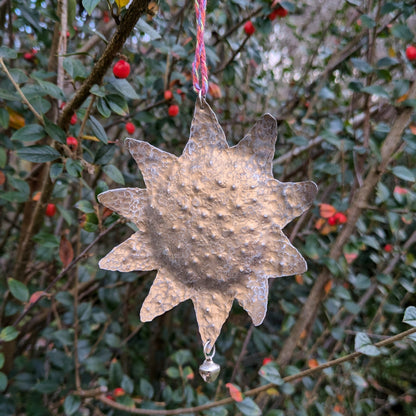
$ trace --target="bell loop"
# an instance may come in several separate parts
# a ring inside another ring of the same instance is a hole
[[[215,343],[210,349],[211,342],[210,344],[210,340],[208,340],[205,344],[203,348],[204,355],[206,359],[212,358],[211,359],[215,356],[216,351],[215,347]],[[208,353],[211,352],[211,354]]]
[[[220,366],[212,360],[215,354],[215,346],[214,344],[210,350],[210,341],[208,340],[205,344],[203,350],[205,357],[204,361],[199,368],[199,372],[204,381],[209,383],[216,380],[220,372]],[[208,353],[211,352],[211,354]]]

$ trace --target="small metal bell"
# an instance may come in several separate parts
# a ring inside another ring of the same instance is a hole
[[[220,372],[220,366],[212,360],[215,354],[215,344],[212,350],[213,352],[209,356],[207,351],[210,343],[210,341],[206,341],[208,342],[204,346],[204,351],[205,359],[203,363],[199,366],[199,372],[204,381],[208,383],[212,382],[216,380]]]

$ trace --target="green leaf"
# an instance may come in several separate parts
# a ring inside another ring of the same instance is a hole
[[[355,68],[356,68],[360,71],[367,74],[367,73],[371,73],[373,70],[372,66],[365,61],[365,60],[357,58],[351,58],[351,62]]]
[[[410,325],[414,327],[416,327],[416,307],[412,306],[410,306],[406,308],[404,315],[403,322]]]
[[[124,374],[122,379],[121,386],[125,391],[126,393],[131,394],[133,393],[134,389],[134,383],[132,379],[126,375]]]
[[[387,92],[383,87],[377,85],[373,85],[361,89],[361,92],[364,92],[369,94],[378,96],[383,97],[388,99],[389,98],[389,94]]]
[[[80,80],[85,79],[88,75],[88,73],[86,69],[83,65],[80,60],[69,57],[65,57],[63,62],[63,66],[65,70],[70,76],[73,80]]]
[[[75,177],[80,177],[80,175],[83,169],[81,162],[78,160],[74,160],[69,158],[69,159],[66,160],[65,166],[66,170],[70,176]]]
[[[97,102],[97,109],[100,114],[105,118],[107,118],[111,116],[111,110],[104,99],[100,98],[99,98]]]
[[[82,4],[83,6],[86,10],[89,15],[91,15],[93,11],[96,7],[100,1],[101,0],[82,0]]]
[[[18,336],[19,332],[12,326],[8,326],[4,328],[3,328],[1,332],[0,333],[0,340],[7,342],[14,340]]]
[[[50,82],[37,79],[37,81],[40,85],[41,89],[45,94],[57,99],[65,100],[65,96],[61,89],[56,85]]]
[[[411,108],[416,109],[416,99],[407,99],[399,103],[402,105],[400,106],[409,107],[413,107]]]
[[[154,395],[154,391],[153,387],[146,379],[142,378],[141,380],[140,378],[140,392],[142,395],[148,399],[152,399],[153,395]]]
[[[281,6],[290,12],[293,13],[296,11],[296,7],[294,3],[287,1],[281,1],[280,4]]]
[[[113,165],[107,165],[102,168],[105,174],[107,174],[111,179],[117,183],[124,185],[125,183],[124,178],[122,174],[118,168]]]
[[[16,140],[24,142],[28,142],[35,141],[42,139],[45,135],[45,131],[43,127],[41,125],[37,124],[30,124],[21,128],[14,133],[11,138],[12,140]]]
[[[243,401],[235,403],[238,408],[243,415],[252,416],[260,416],[262,415],[262,411],[252,399],[248,397],[245,397]]]
[[[35,96],[37,97],[33,97],[29,100],[31,104],[39,114],[44,115],[50,110],[51,106],[50,102],[46,99],[41,96]]]
[[[17,58],[17,52],[14,50],[5,46],[0,46],[0,57],[9,59],[13,59]]]
[[[49,146],[45,145],[33,145],[35,146],[30,146],[22,148],[17,151],[17,155],[22,159],[37,163],[49,162],[57,159],[61,157],[60,153],[55,149]]]
[[[111,85],[124,97],[126,97],[132,99],[138,99],[140,98],[135,91],[132,85],[125,79],[118,79],[114,77],[115,78],[111,78]]]
[[[168,377],[175,379],[180,377],[180,373],[178,369],[179,368],[174,367],[169,367],[166,371],[166,375],[167,373]]]
[[[380,59],[379,59],[376,64],[377,68],[390,67],[399,64],[399,61],[396,59],[389,57],[384,57]]]
[[[389,2],[388,2],[384,4],[383,5],[380,12],[382,16],[383,15],[384,15],[392,12],[397,9],[397,3]]]
[[[95,84],[91,87],[90,92],[90,93],[102,98],[106,96],[107,93],[106,92],[104,87],[101,87],[96,84]]]
[[[9,125],[9,114],[6,109],[2,108],[0,108],[0,126],[4,128],[5,130]]]
[[[363,25],[364,26],[368,28],[374,28],[376,24],[374,20],[372,18],[365,14],[362,14],[360,18]]]
[[[17,84],[21,84],[27,82],[28,80],[28,78],[24,71],[21,70],[16,68],[11,68],[9,71],[12,76],[12,77]]]
[[[354,80],[356,81],[352,81],[348,84],[348,88],[355,92],[360,92],[363,87],[363,84],[359,81],[358,81]]]
[[[370,356],[378,356],[380,353],[379,349],[373,345],[368,335],[362,332],[358,332],[355,338],[355,351],[361,352],[362,354]]]
[[[6,375],[2,372],[0,372],[0,392],[2,392],[6,390],[8,382],[8,379]]]
[[[75,207],[85,213],[93,213],[95,212],[94,208],[90,202],[86,200],[79,200],[75,205]]]
[[[277,364],[272,362],[269,363],[261,367],[259,371],[260,376],[264,378],[268,381],[274,384],[279,386],[283,384],[284,382],[280,375]]]
[[[404,166],[396,166],[392,168],[392,173],[397,177],[406,181],[413,182],[415,182],[416,178],[414,173],[411,170]]]
[[[112,361],[110,365],[109,374],[109,379],[110,385],[112,388],[119,387],[121,384],[123,376],[123,371],[119,362],[117,361]]]
[[[150,39],[150,41],[156,40],[161,38],[161,35],[147,23],[145,22],[143,18],[140,18],[136,25],[136,29],[148,35]]]
[[[2,368],[4,364],[5,360],[4,354],[2,353],[0,353],[0,368]]]
[[[8,286],[10,291],[15,298],[22,302],[26,302],[28,300],[29,296],[29,292],[26,286],[21,282],[12,278],[8,278]]]
[[[396,37],[409,42],[413,40],[413,34],[411,30],[409,29],[407,25],[403,24],[399,24],[392,27],[390,31],[391,31],[392,35]]]
[[[177,351],[171,356],[172,360],[176,362],[179,366],[183,366],[186,363],[188,363],[192,361],[193,357],[190,351],[185,349],[181,349]]]
[[[106,144],[108,143],[108,138],[104,129],[100,122],[93,116],[90,115],[88,122],[95,136],[101,141]]]
[[[66,135],[64,131],[57,125],[52,122],[46,117],[44,117],[45,126],[45,130],[46,132],[52,139],[57,141],[61,143],[66,143]]]
[[[61,163],[53,163],[50,170],[50,177],[52,181],[54,181],[60,176],[63,171],[63,169],[64,165]]]
[[[81,400],[78,396],[70,395],[65,398],[64,405],[64,409],[65,415],[70,416],[76,413],[79,408],[81,404]]]
[[[106,103],[109,107],[111,111],[121,116],[124,116],[128,114],[128,107],[126,101],[125,103],[124,97],[119,96],[115,96],[114,94],[112,95],[106,99]]]
[[[3,100],[15,101],[20,99],[20,98],[15,92],[6,90],[2,88],[0,88],[0,98],[5,99]]]

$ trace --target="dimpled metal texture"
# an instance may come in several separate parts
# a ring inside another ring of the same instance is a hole
[[[97,197],[101,203],[136,224],[139,230],[127,240],[116,247],[98,263],[102,269],[123,271],[158,270],[157,276],[141,308],[140,317],[142,321],[149,321],[188,299],[192,299],[203,344],[209,341],[213,346],[235,298],[248,313],[255,325],[260,325],[266,315],[268,296],[268,279],[302,273],[307,270],[306,262],[282,231],[284,226],[309,208],[317,192],[317,187],[313,182],[283,183],[273,178],[272,167],[277,130],[276,120],[269,114],[264,115],[236,146],[229,147],[215,115],[205,100],[197,100],[189,141],[180,157],[162,151],[145,142],[126,138],[127,145],[142,173],[147,189],[125,188],[106,191]]]

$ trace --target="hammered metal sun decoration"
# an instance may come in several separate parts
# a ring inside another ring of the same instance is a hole
[[[142,173],[147,188],[125,188],[106,191],[98,196],[99,202],[136,224],[138,230],[129,239],[116,247],[98,263],[102,269],[126,272],[138,270],[144,271],[157,269],[158,273],[140,312],[141,321],[150,321],[184,301],[192,299],[205,353],[211,351],[235,299],[247,311],[256,326],[263,322],[267,308],[269,278],[299,274],[307,270],[306,262],[282,231],[285,225],[310,207],[318,188],[313,182],[283,183],[273,178],[272,167],[277,130],[276,120],[266,113],[236,146],[229,147],[222,129],[214,113],[202,96],[197,101],[188,143],[180,157],[164,152],[143,141],[126,139],[127,145]]]

